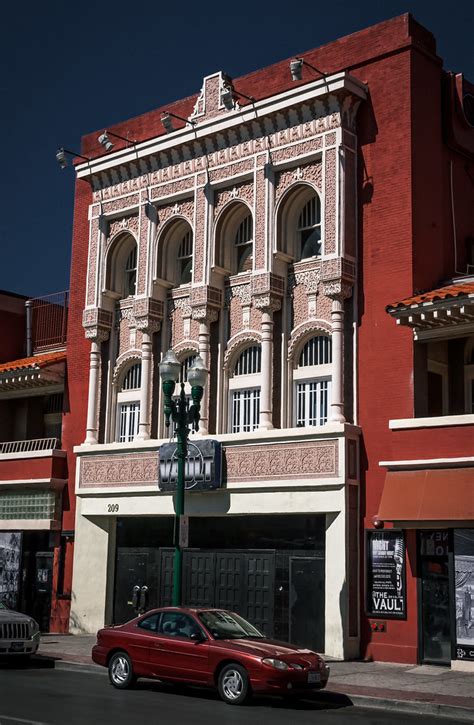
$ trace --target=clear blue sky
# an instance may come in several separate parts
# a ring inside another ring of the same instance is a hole
[[[336,39],[380,21],[409,11],[435,35],[445,68],[462,72],[474,82],[474,2],[467,0],[444,3],[434,0],[351,2],[347,0],[331,0],[327,3],[261,0],[257,3],[177,2],[97,2],[70,0],[7,2],[2,9],[2,27],[0,31],[1,93],[0,116],[2,151],[0,235],[1,251],[0,288],[31,295],[41,295],[66,289],[69,285],[74,176],[71,168],[61,171],[54,157],[58,145],[79,151],[81,136],[199,91],[203,76],[221,69],[235,77]],[[174,4],[179,11],[169,11]]]

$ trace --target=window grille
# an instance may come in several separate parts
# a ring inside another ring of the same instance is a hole
[[[63,393],[61,392],[47,396],[45,408],[45,414],[51,414],[62,413],[63,409]]]
[[[296,426],[320,426],[325,424],[328,419],[328,413],[330,402],[330,394],[331,380],[317,380],[297,383],[296,388]]]
[[[125,391],[134,390],[140,389],[141,385],[141,363],[137,363],[129,368],[124,378],[122,386],[121,391]]]
[[[119,442],[128,442],[132,441],[138,432],[140,408],[140,402],[131,402],[129,403],[120,403],[118,407],[119,421]]]
[[[259,345],[255,345],[247,348],[240,354],[234,369],[234,376],[254,374],[261,372],[261,349]]]
[[[192,231],[188,230],[181,241],[178,251],[179,277],[180,275],[179,284],[189,284],[192,280],[192,266],[193,244],[193,238]]]
[[[260,405],[260,388],[249,389],[233,391],[231,400],[232,410],[232,433],[245,432],[250,432],[257,428],[259,423]]]
[[[332,364],[332,339],[328,336],[316,336],[312,338],[305,344],[300,356],[299,363],[299,367],[304,367],[316,365]]]
[[[127,258],[125,269],[125,296],[131,296],[135,295],[136,289],[137,261],[137,248],[135,244]]]
[[[319,196],[315,195],[308,200],[302,210],[299,217],[297,231],[299,235],[301,252],[300,257],[302,259],[314,256],[321,256],[321,208]]]
[[[253,265],[253,223],[252,216],[249,214],[244,218],[240,224],[235,237],[235,244],[237,255],[237,273],[251,270]]]

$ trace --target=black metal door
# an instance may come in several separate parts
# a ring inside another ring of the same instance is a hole
[[[183,603],[189,605],[215,607],[234,610],[246,618],[269,637],[273,634],[275,551],[233,552],[214,552],[202,550],[185,550],[183,557]],[[161,606],[171,605],[172,595],[173,550],[161,549]]]
[[[52,587],[53,569],[53,552],[37,552],[35,559],[35,574],[34,597],[32,604],[32,615],[39,625],[42,632],[48,632],[51,612]]]
[[[153,548],[141,548],[118,547],[117,552],[115,579],[114,606],[114,623],[122,623],[128,621],[143,612],[158,605],[158,551]]]
[[[321,652],[325,651],[325,560],[308,557],[290,557],[290,585],[289,608],[289,638],[292,643]]]

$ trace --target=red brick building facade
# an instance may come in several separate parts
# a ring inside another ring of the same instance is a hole
[[[64,435],[69,444],[85,441],[68,460],[70,477],[75,464],[78,510],[71,627],[85,632],[133,613],[126,605],[134,586],[147,587],[148,605],[167,602],[173,497],[158,487],[160,446],[166,441],[157,363],[170,346],[185,368],[198,352],[211,372],[198,439],[213,438],[222,448],[225,464],[219,491],[188,494],[191,534],[186,584],[190,597],[237,606],[245,575],[255,566],[262,575],[252,591],[264,604],[248,613],[273,634],[303,638],[332,654],[411,662],[430,659],[425,638],[437,636],[421,623],[421,583],[423,537],[416,530],[469,529],[473,502],[466,501],[466,520],[405,518],[390,508],[392,472],[434,467],[434,457],[468,472],[464,495],[472,495],[472,417],[467,392],[457,390],[456,417],[441,390],[442,414],[427,407],[445,383],[430,377],[453,357],[452,349],[427,351],[421,327],[454,329],[468,356],[471,312],[467,290],[452,316],[445,307],[427,321],[405,301],[418,292],[472,272],[468,238],[473,235],[472,109],[467,82],[444,71],[432,35],[407,14],[303,54],[303,63],[285,61],[233,81],[220,72],[204,78],[201,93],[110,128],[114,148],[105,153],[96,133],[84,137],[81,151],[91,161],[78,163],[68,344],[69,394],[74,415],[66,418]],[[386,574],[387,598],[402,604],[401,618],[372,616],[365,575],[374,581],[366,550],[385,536],[367,538],[366,529],[374,530],[374,516],[402,533],[394,555],[395,538],[386,537],[388,558],[404,569],[403,585]],[[194,576],[204,560],[210,576],[205,595],[196,590]],[[234,593],[215,588],[221,565],[236,585]],[[399,422],[429,416],[444,419],[437,425]],[[298,629],[302,610],[315,625],[306,632]],[[385,308],[392,313],[414,329],[398,329]],[[453,597],[453,564],[445,569]],[[449,644],[453,643],[451,603]],[[124,570],[138,572],[129,581]]]

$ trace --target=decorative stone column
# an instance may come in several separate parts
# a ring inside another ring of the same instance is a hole
[[[193,288],[191,297],[192,315],[192,319],[199,322],[198,350],[206,368],[210,370],[210,327],[212,323],[218,321],[219,311],[222,305],[222,292],[217,288],[206,286],[202,286]],[[209,431],[209,384],[204,389],[203,397],[201,403],[201,415],[199,425],[199,433],[204,436],[208,435]]]
[[[86,436],[84,443],[93,445],[98,443],[98,409],[100,390],[101,344],[108,339],[112,322],[112,316],[110,312],[99,308],[91,308],[85,310],[83,316],[83,323],[86,338],[91,340],[89,379],[88,404],[87,411]]]
[[[352,293],[352,285],[342,280],[333,280],[324,283],[324,292],[332,301],[331,317],[332,323],[332,393],[331,412],[328,420],[335,422],[345,422],[344,405],[344,348],[343,344],[344,328],[344,300],[350,297]]]
[[[153,334],[160,329],[163,316],[163,302],[148,298],[139,298],[134,301],[133,315],[136,329],[142,331],[141,362],[140,416],[139,419],[139,427],[137,438],[141,440],[148,440],[150,437],[150,408],[151,386],[152,352],[152,342]]]
[[[284,291],[284,280],[271,273],[264,273],[253,277],[251,281],[252,297],[255,308],[261,310],[262,315],[261,322],[261,376],[259,429],[268,430],[273,428],[272,384],[273,380],[273,313],[281,308],[281,301]]]

